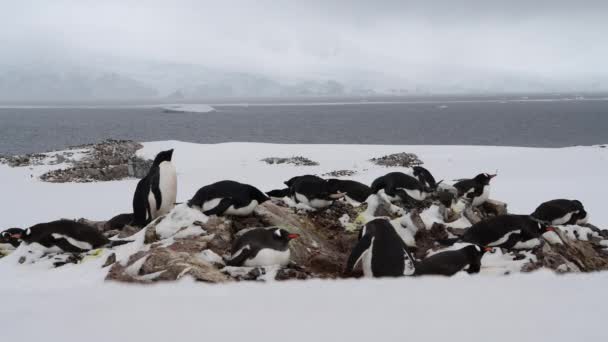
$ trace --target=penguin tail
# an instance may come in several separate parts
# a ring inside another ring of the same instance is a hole
[[[135,240],[111,240],[106,246],[106,247],[111,248],[129,243],[133,242]]]

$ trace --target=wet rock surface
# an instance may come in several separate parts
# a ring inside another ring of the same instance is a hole
[[[423,163],[416,154],[403,152],[402,153],[398,153],[387,155],[380,157],[376,158],[372,158],[370,161],[375,164],[388,167],[411,167],[424,164]]]

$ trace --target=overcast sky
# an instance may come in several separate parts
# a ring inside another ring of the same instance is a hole
[[[79,58],[83,53],[170,62],[184,62],[231,70],[260,72],[285,77],[357,70],[383,73],[397,76],[410,75],[422,69],[458,70],[488,72],[508,72],[566,78],[608,73],[608,1],[420,1],[234,1],[50,0],[2,0],[0,41],[12,57],[53,56]]]

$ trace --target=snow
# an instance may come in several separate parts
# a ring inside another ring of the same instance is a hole
[[[181,341],[245,338],[255,340],[276,340],[278,336],[294,341],[310,341],[317,338],[356,341],[374,339],[477,340],[489,336],[493,341],[542,340],[605,339],[608,334],[601,324],[608,311],[604,289],[608,273],[557,275],[543,270],[527,275],[515,274],[533,255],[523,250],[526,258],[514,261],[512,255],[498,250],[484,255],[480,277],[461,273],[452,278],[380,279],[325,281],[320,280],[259,283],[248,282],[220,285],[195,283],[185,276],[180,282],[150,286],[128,285],[102,282],[108,269],[101,267],[113,251],[122,264],[135,252],[146,248],[143,231],[129,238],[133,243],[89,253],[81,264],[52,268],[53,256],[35,264],[21,265],[18,259],[31,253],[22,247],[0,260],[0,298],[0,321],[11,329],[2,329],[3,340],[29,340],[50,339],[100,341],[109,339],[158,341],[177,338]],[[437,179],[467,178],[482,172],[499,170],[500,175],[492,181],[492,198],[507,202],[511,213],[530,213],[543,201],[556,198],[573,198],[581,200],[590,214],[590,223],[600,227],[608,227],[608,216],[598,184],[603,184],[608,163],[608,149],[577,147],[554,149],[465,146],[289,145],[231,143],[208,145],[166,141],[145,143],[138,155],[152,159],[158,151],[175,148],[174,161],[178,174],[178,202],[187,202],[201,186],[221,180],[230,179],[254,185],[264,191],[284,187],[283,181],[300,174],[321,174],[335,170],[350,169],[357,171],[355,176],[345,178],[369,184],[377,177],[392,171],[408,171],[404,168],[384,168],[368,162],[372,157],[401,152],[415,152]],[[92,220],[106,220],[119,213],[129,212],[137,180],[96,183],[55,184],[41,182],[36,176],[58,165],[11,168],[0,164],[4,196],[0,197],[0,228],[23,227],[56,219],[85,217]],[[169,216],[172,222],[180,222],[178,231],[160,223],[156,230],[168,240],[179,234],[204,234],[195,221],[205,222],[206,215],[179,204]],[[258,161],[264,157],[296,154],[320,162],[318,166],[270,165]],[[424,222],[440,221],[438,208],[421,213]],[[584,227],[566,227],[567,234],[588,235]],[[409,221],[402,234],[408,239],[413,232]],[[202,260],[219,260],[217,255],[200,254]],[[556,321],[555,317],[567,317],[568,322]],[[367,212],[356,219],[365,221]],[[513,273],[509,278],[495,275]],[[550,232],[542,236],[549,241]]]
[[[205,113],[214,112],[215,108],[209,105],[205,104],[172,104],[168,105],[163,105],[162,107],[163,111],[170,113]]]

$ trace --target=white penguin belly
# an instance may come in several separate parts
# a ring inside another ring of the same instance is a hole
[[[313,208],[318,209],[324,208],[329,206],[334,202],[332,201],[320,199],[314,199],[310,200],[305,196],[301,194],[296,192],[295,195],[296,199],[300,202],[305,204]]]
[[[201,209],[202,209],[203,212],[213,209],[218,206],[221,201],[224,198],[214,198],[214,199],[204,202]]]
[[[174,206],[176,201],[177,187],[177,180],[176,171],[174,166],[171,162],[165,161],[159,165],[160,176],[159,174],[159,188],[162,196],[162,200],[160,208],[157,212],[155,217],[161,216],[166,214],[172,210]]]
[[[552,220],[552,224],[555,225],[562,225],[568,223],[572,217],[573,213],[571,212],[563,216],[563,217]]]
[[[511,235],[516,234],[520,234],[521,232],[521,230],[514,230],[516,231],[512,231],[504,235],[504,236],[497,240],[488,244],[487,245],[487,246],[492,247],[500,245],[504,243],[509,239]]]
[[[148,201],[150,209],[149,215],[147,211],[146,214],[146,218],[149,219],[153,219],[159,216],[156,215],[157,211],[156,200],[154,195],[152,191],[151,190],[148,194]]]
[[[372,252],[374,240],[374,238],[372,238],[372,240],[368,249],[363,253],[362,258],[362,267],[363,273],[365,277],[374,277],[372,269]]]
[[[258,201],[256,200],[252,200],[247,206],[235,209],[233,205],[228,208],[225,212],[225,214],[237,216],[247,216],[251,214],[257,206],[258,205]]]
[[[489,199],[490,191],[490,186],[488,185],[484,186],[484,187],[481,195],[473,199],[472,204],[474,206],[478,206],[482,204],[488,200]]]
[[[418,201],[423,201],[426,197],[426,193],[419,190],[412,190],[404,188],[399,188],[404,191],[412,198]]]
[[[260,250],[254,258],[248,259],[244,262],[244,266],[253,267],[260,266],[264,266],[279,265],[284,266],[288,264],[290,259],[290,249],[282,251],[266,248]]]

